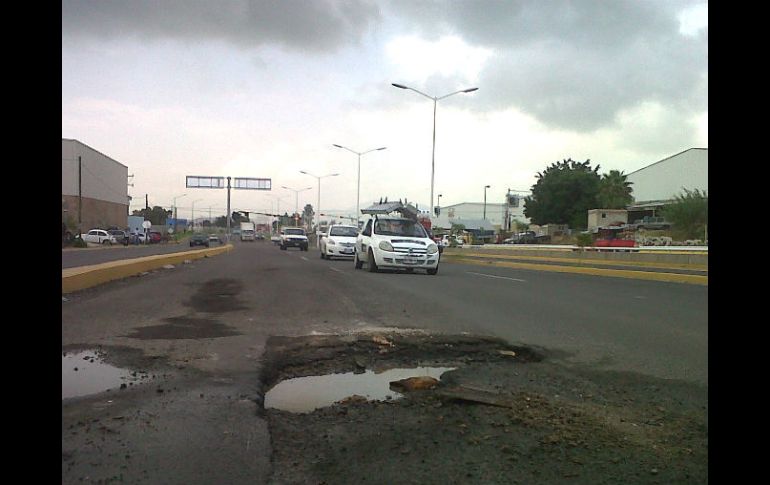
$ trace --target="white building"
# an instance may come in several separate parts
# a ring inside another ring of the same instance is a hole
[[[510,223],[515,220],[529,223],[529,219],[524,216],[524,197],[517,197],[509,203],[499,203],[467,202],[441,207],[439,217],[432,216],[432,223],[435,228],[450,229],[453,224],[462,224],[469,228],[469,224],[473,225],[485,219],[496,230],[508,230]]]
[[[632,182],[634,206],[652,205],[672,201],[674,197],[683,193],[683,189],[693,190],[708,191],[708,148],[691,148],[654,163],[627,175],[627,181]]]
[[[129,202],[128,197],[128,167],[77,140],[62,138],[62,221],[72,228],[84,232],[93,228],[126,227]]]

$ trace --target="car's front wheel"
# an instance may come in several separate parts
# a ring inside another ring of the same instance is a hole
[[[370,248],[368,251],[368,268],[369,272],[373,272],[373,273],[378,271],[378,268],[374,258],[374,256],[373,252]]]
[[[427,269],[427,274],[432,275],[433,275],[437,274],[438,270],[438,266],[435,268],[433,268]]]

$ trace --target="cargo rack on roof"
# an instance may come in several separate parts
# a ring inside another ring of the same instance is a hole
[[[380,214],[389,214],[395,212],[397,212],[404,217],[416,221],[419,212],[417,208],[407,202],[402,203],[401,201],[388,202],[386,198],[383,202],[382,198],[379,203],[374,204],[366,208],[361,209],[361,213],[373,215]]]

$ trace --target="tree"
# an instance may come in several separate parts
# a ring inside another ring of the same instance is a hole
[[[451,223],[450,233],[453,234],[463,234],[466,228],[464,224]]]
[[[139,210],[134,210],[133,213],[134,216],[142,216],[145,220],[149,220],[153,225],[165,225],[168,218],[171,218],[173,214],[171,210],[167,210],[159,206],[155,206],[151,208],[152,209],[147,208]]]
[[[303,215],[302,216],[305,223],[306,227],[312,227],[313,221],[313,217],[315,213],[311,204],[306,204],[303,211]]]
[[[599,166],[592,170],[589,159],[582,163],[567,159],[550,165],[547,169],[537,174],[537,182],[532,188],[532,195],[525,198],[524,214],[535,224],[566,224],[575,229],[585,229],[587,225],[587,211],[597,207],[597,196],[601,179],[598,173]]]
[[[603,174],[599,185],[598,200],[599,208],[608,209],[624,209],[633,202],[632,190],[631,185],[634,183],[627,181],[627,177],[622,171],[612,170],[607,174]]]
[[[662,215],[672,224],[672,229],[677,239],[706,239],[706,230],[708,218],[708,196],[705,190],[702,192],[698,189],[691,191],[683,187],[683,192],[674,197],[674,202],[664,207],[661,211]]]

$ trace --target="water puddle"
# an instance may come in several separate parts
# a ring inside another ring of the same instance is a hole
[[[98,351],[90,350],[75,352],[64,352],[62,356],[62,399],[93,394],[116,388],[126,387],[149,377],[145,371],[132,371],[115,367],[103,362],[103,355]]]
[[[299,413],[311,412],[315,409],[329,406],[347,397],[354,395],[363,396],[370,400],[384,400],[401,398],[402,394],[391,390],[389,386],[390,382],[417,376],[427,376],[439,379],[444,372],[456,369],[452,367],[421,367],[417,368],[402,368],[392,369],[379,373],[368,370],[363,373],[350,373],[303,377],[284,380],[275,386],[265,394],[264,407]]]

